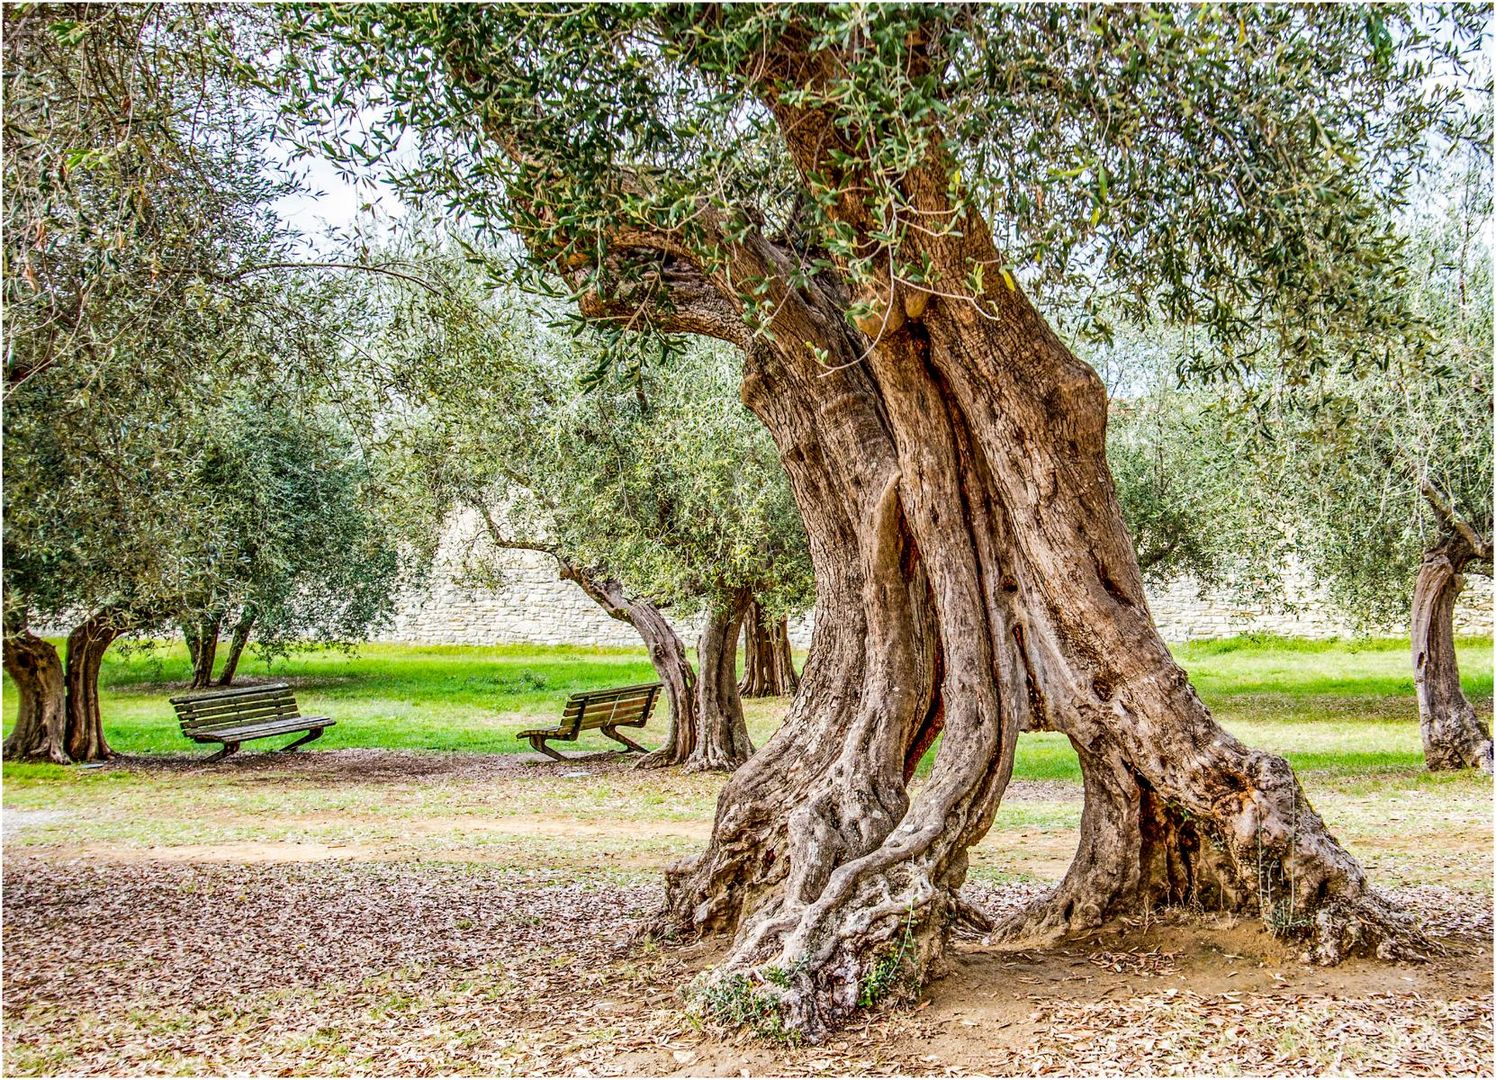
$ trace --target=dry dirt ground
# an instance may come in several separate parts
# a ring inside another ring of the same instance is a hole
[[[632,936],[660,900],[659,868],[702,842],[719,778],[635,773],[610,756],[556,766],[505,756],[339,751],[277,758],[247,755],[209,768],[187,760],[133,760],[28,802],[7,792],[4,873],[4,1073],[496,1074],[687,1075],[1218,1073],[1490,1074],[1492,1070],[1491,832],[1489,788],[1403,785],[1394,796],[1351,782],[1309,787],[1317,807],[1401,900],[1422,915],[1443,952],[1422,965],[1354,961],[1334,970],[1308,967],[1256,925],[1184,911],[1041,949],[1007,952],[968,938],[957,942],[950,971],[910,1003],[882,1008],[821,1046],[787,1046],[705,1030],[685,1007],[681,990],[718,956],[715,943],[658,944]],[[974,861],[970,897],[995,913],[1024,902],[1064,871],[1080,806],[1077,785],[1017,781]]]

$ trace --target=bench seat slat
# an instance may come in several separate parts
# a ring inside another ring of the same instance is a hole
[[[287,715],[296,715],[299,711],[294,701],[269,704],[257,704],[241,710],[219,710],[209,713],[197,714],[182,717],[182,722],[192,724],[217,722],[222,719],[231,719],[243,717]]]
[[[187,733],[197,741],[229,742],[315,728],[335,726],[335,722],[326,717],[297,717],[276,723],[254,723],[209,729],[197,728]]]
[[[207,708],[230,708],[245,707],[259,701],[270,700],[294,700],[294,695],[288,690],[277,690],[269,693],[261,693],[225,699],[220,699],[215,696],[203,696],[175,701],[175,707],[192,710]]]

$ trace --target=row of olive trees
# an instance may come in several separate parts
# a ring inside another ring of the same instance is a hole
[[[295,181],[266,179],[261,163],[270,133],[260,98],[240,80],[232,57],[252,52],[265,27],[232,11],[166,6],[82,9],[61,20],[45,9],[7,9],[5,659],[22,702],[6,755],[61,761],[108,757],[96,690],[102,657],[116,638],[183,628],[197,687],[231,684],[248,644],[269,657],[309,642],[346,645],[362,639],[390,615],[396,590],[424,574],[448,513],[478,509],[493,544],[543,549],[606,610],[638,627],[671,694],[673,732],[652,762],[730,768],[752,753],[733,678],[739,623],[773,626],[770,690],[794,678],[782,618],[806,605],[811,583],[803,535],[768,440],[734,399],[735,361],[719,353],[716,374],[683,388],[653,369],[624,384],[593,385],[598,353],[546,329],[547,315],[519,309],[514,294],[495,295],[458,248],[417,235],[370,256],[367,244],[351,243],[347,260],[310,259],[273,213]],[[700,679],[661,607],[706,613]],[[32,629],[76,623],[62,654]],[[125,86],[137,107],[122,118],[112,101]],[[492,559],[473,559],[472,573],[492,571]]]
[[[119,636],[189,624],[205,658],[222,620],[232,618],[236,634],[220,678],[230,679],[251,627],[269,651],[306,638],[351,641],[386,612],[394,573],[393,540],[377,521],[375,486],[348,428],[319,403],[299,378],[337,351],[336,330],[306,316],[336,303],[335,289],[289,274],[293,242],[274,218],[273,203],[292,188],[262,168],[268,124],[226,69],[212,34],[228,35],[234,48],[251,48],[255,30],[207,9],[185,6],[58,8],[31,6],[5,10],[5,322],[4,659],[19,691],[20,709],[5,754],[64,762],[109,756],[96,690],[103,654]],[[63,655],[32,627],[72,625]]]
[[[481,525],[468,547],[456,553],[458,574],[472,587],[502,587],[510,550],[542,551],[611,617],[631,624],[647,648],[670,704],[671,724],[663,745],[640,764],[731,770],[753,753],[740,702],[736,665],[738,635],[750,617],[770,627],[747,638],[773,636],[767,660],[774,678],[752,690],[783,693],[794,676],[783,619],[809,605],[813,583],[805,537],[773,445],[737,399],[740,360],[733,351],[698,344],[646,358],[624,372],[605,364],[603,343],[558,329],[556,309],[489,279],[471,244],[418,224],[394,244],[392,253],[441,283],[434,292],[371,279],[386,321],[343,377],[347,390],[372,395],[365,411],[381,417],[383,451],[402,491],[407,536],[437,538],[454,514],[465,513]],[[703,616],[695,666],[666,613]]]

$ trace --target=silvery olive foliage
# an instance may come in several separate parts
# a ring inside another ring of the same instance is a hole
[[[306,634],[345,641],[388,607],[389,557],[370,514],[359,449],[317,396],[317,375],[336,368],[357,316],[337,281],[298,269],[297,239],[280,224],[273,205],[296,181],[264,167],[273,112],[226,58],[260,43],[255,23],[237,10],[188,5],[19,5],[4,11],[5,607],[8,627],[26,620],[53,626],[99,612],[118,630],[153,630],[256,599],[266,645]]]
[[[1436,336],[1438,350],[1418,355],[1402,355],[1375,377],[1336,376],[1310,394],[1301,388],[1282,393],[1277,463],[1285,497],[1305,521],[1296,545],[1338,606],[1367,629],[1406,623],[1414,576],[1425,553],[1459,529],[1489,546],[1492,538],[1492,385],[1491,164],[1487,152],[1453,155],[1410,223],[1412,261],[1418,272],[1409,299]],[[1490,576],[1490,560],[1476,558],[1466,570]]]
[[[1273,475],[1262,467],[1256,427],[1233,393],[1180,385],[1177,370],[1189,347],[1181,336],[1142,332],[1119,321],[1110,344],[1088,353],[1110,384],[1106,451],[1122,513],[1146,581],[1160,587],[1187,578],[1204,593],[1275,604],[1283,600],[1283,573],[1293,527],[1273,489]]]
[[[252,619],[253,648],[262,655],[277,655],[309,645],[353,646],[384,625],[393,614],[395,594],[404,581],[398,538],[385,512],[388,492],[348,424],[313,394],[273,384],[235,388],[206,411],[190,435],[192,497],[208,505],[207,521],[181,540],[184,556],[206,588],[191,606],[192,612],[227,621],[226,629],[242,618]]]
[[[1309,5],[977,5],[416,4],[393,6],[313,5],[293,9],[283,64],[272,80],[295,97],[302,140],[358,169],[384,170],[406,193],[435,198],[482,230],[518,232],[538,261],[577,267],[571,290],[621,300],[634,314],[601,321],[605,333],[648,331],[652,312],[668,311],[669,254],[609,248],[632,231],[667,237],[707,272],[724,264],[723,242],[758,232],[793,253],[804,279],[835,269],[855,289],[878,271],[921,286],[968,297],[999,276],[1020,281],[1055,312],[1071,311],[1075,331],[1106,339],[1113,317],[1198,328],[1188,368],[1204,377],[1248,374],[1265,363],[1301,374],[1385,362],[1395,341],[1422,340],[1403,296],[1411,277],[1387,210],[1402,204],[1440,138],[1465,138],[1475,120],[1462,108],[1486,18],[1479,6]],[[799,110],[825,106],[867,136],[858,151],[803,180],[793,167],[764,97]],[[902,257],[904,236],[957,231],[961,212],[984,215],[1006,253],[1004,266],[969,265],[965,282],[929,282],[927,267]],[[914,164],[936,153],[950,155],[951,219],[925,221],[900,183]],[[778,77],[755,89],[745,73],[766,70],[778,44],[841,50],[843,68],[815,81]],[[856,202],[882,228],[858,238],[830,208]],[[764,326],[764,282],[738,282],[747,321]],[[852,321],[871,313],[865,298],[847,306]]]
[[[429,291],[371,279],[382,330],[352,363],[377,421],[394,484],[403,485],[406,536],[429,547],[452,509],[474,514],[483,527],[457,559],[469,585],[494,586],[504,581],[502,552],[509,547],[548,551],[564,562],[621,581],[632,594],[684,613],[747,590],[773,612],[803,611],[812,600],[813,582],[804,532],[775,449],[767,434],[738,399],[740,357],[723,345],[701,343],[647,360],[635,350],[632,370],[601,362],[605,346],[593,337],[568,331],[558,305],[521,292],[488,274],[496,255],[430,224],[417,224],[387,255],[417,265],[438,287]]]

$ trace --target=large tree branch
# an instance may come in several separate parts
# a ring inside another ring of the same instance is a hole
[[[1458,514],[1453,505],[1425,476],[1419,479],[1419,489],[1425,500],[1434,511],[1443,526],[1467,545],[1472,556],[1478,560],[1488,562],[1492,560],[1492,541],[1479,535],[1471,524]]]

